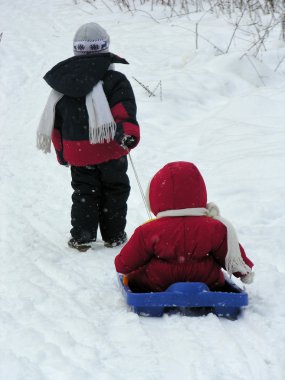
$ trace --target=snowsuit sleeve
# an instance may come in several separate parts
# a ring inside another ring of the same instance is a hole
[[[120,253],[116,256],[115,261],[115,265],[117,273],[128,274],[134,270],[139,268],[148,263],[153,256],[152,252],[146,248],[143,237],[142,233],[138,227],[126,245],[122,249]]]
[[[56,107],[55,112],[55,116],[54,127],[52,133],[52,142],[54,146],[58,162],[62,165],[68,165],[68,163],[64,160],[63,153],[62,135],[61,128],[62,124],[62,120],[58,111]]]
[[[115,140],[119,143],[121,143],[122,138],[126,135],[134,136],[136,139],[136,146],[139,142],[140,138],[140,129],[136,117],[137,108],[134,94],[130,83],[126,77],[121,73],[115,72],[111,75],[109,75],[108,79],[104,82],[104,86],[110,106],[113,117],[117,125]],[[108,81],[114,81],[112,88],[108,90]]]
[[[248,258],[244,249],[241,244],[239,244],[240,248],[240,250],[242,258],[246,265],[247,265],[252,269],[254,265],[254,263]],[[236,272],[232,274],[234,275],[234,276],[239,278],[242,277],[242,274],[238,272]]]
[[[218,248],[214,249],[211,253],[215,259],[219,264],[219,265],[225,269],[225,260],[227,252],[227,238],[226,233],[222,242]],[[252,268],[254,264],[253,263],[247,256],[245,251],[241,244],[239,243],[240,250],[243,261],[251,268]],[[239,278],[242,276],[240,272],[237,272],[233,273],[234,276]]]

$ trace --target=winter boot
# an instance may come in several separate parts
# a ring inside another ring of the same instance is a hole
[[[116,238],[108,240],[110,241],[104,241],[104,246],[108,248],[113,248],[123,244],[127,241],[127,236],[125,232],[124,232]]]
[[[68,246],[71,248],[77,249],[80,252],[86,252],[89,248],[90,250],[91,246],[92,242],[96,241],[95,239],[87,242],[79,241],[78,242],[75,238],[71,238],[68,242]]]

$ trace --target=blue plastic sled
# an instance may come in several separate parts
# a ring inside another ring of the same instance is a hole
[[[172,284],[168,289],[162,292],[138,293],[133,293],[129,287],[123,284],[123,276],[118,274],[119,284],[126,302],[131,308],[136,313],[143,316],[157,317],[161,317],[165,311],[169,311],[177,309],[181,312],[191,315],[197,315],[206,314],[211,311],[218,316],[225,317],[232,319],[236,319],[242,308],[248,304],[248,296],[246,292],[240,288],[228,278],[225,278],[226,282],[223,291],[210,291],[206,284],[198,282],[180,282]]]

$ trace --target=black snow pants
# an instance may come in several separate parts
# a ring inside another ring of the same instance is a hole
[[[72,186],[74,190],[72,197],[71,222],[72,225],[71,234],[77,241],[84,242],[95,241],[97,237],[97,232],[99,226],[102,238],[106,242],[112,241],[123,235],[126,224],[127,205],[127,201],[130,191],[129,179],[127,175],[128,162],[126,156],[119,159],[92,166],[82,167],[71,166]]]

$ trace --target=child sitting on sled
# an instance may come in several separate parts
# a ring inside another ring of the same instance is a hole
[[[131,290],[135,292],[156,292],[163,291],[176,282],[202,282],[208,285],[211,290],[223,287],[225,281],[222,269],[239,278],[243,282],[248,284],[253,281],[252,263],[247,257],[243,248],[238,242],[234,228],[229,221],[221,217],[217,206],[212,203],[207,203],[207,192],[203,178],[196,166],[192,163],[186,162],[173,162],[167,164],[155,174],[149,185],[148,198],[150,209],[157,218],[137,228],[128,242],[114,260],[117,272],[126,275]]]

